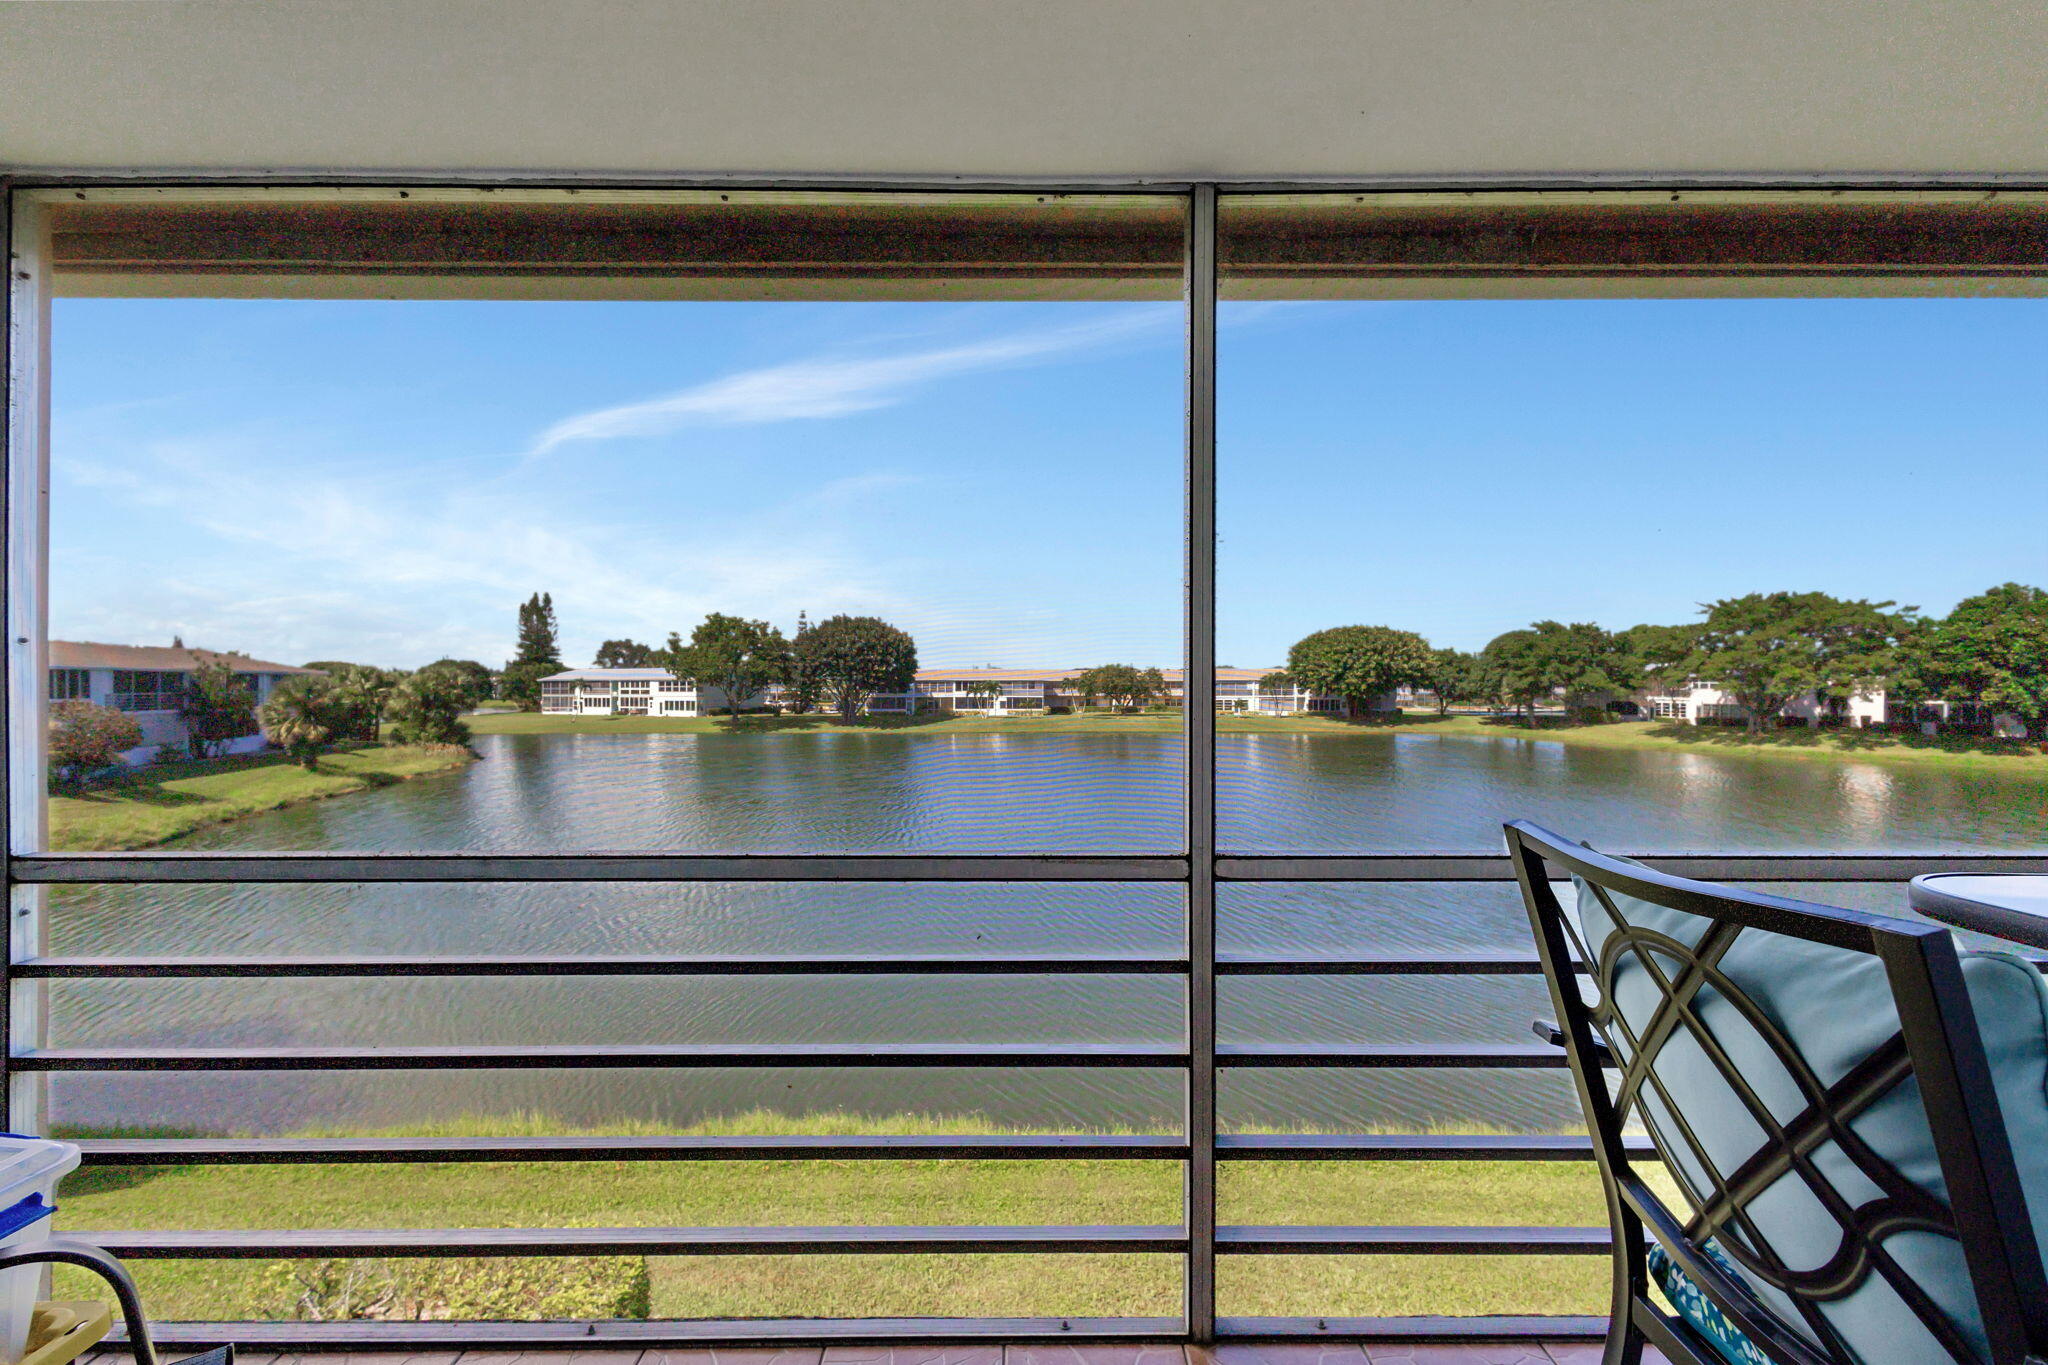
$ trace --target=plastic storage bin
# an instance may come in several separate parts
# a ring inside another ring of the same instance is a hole
[[[75,1144],[14,1134],[0,1134],[0,1246],[11,1246],[45,1237],[49,1232],[47,1221],[55,1210],[58,1181],[80,1164],[80,1150]],[[0,1272],[0,1359],[20,1361],[27,1348],[33,1314],[42,1289],[42,1267],[26,1266]]]

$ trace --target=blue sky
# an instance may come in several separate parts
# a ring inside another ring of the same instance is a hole
[[[793,624],[798,611],[877,613],[912,630],[927,665],[1171,663],[1179,653],[1181,382],[1177,309],[1161,304],[529,303],[62,300],[56,305],[51,628],[57,638],[208,644],[291,661],[335,657],[411,666],[448,653],[498,663],[510,653],[515,604],[536,589],[554,594],[572,664],[610,635],[657,641],[717,609]],[[1995,582],[2048,580],[2048,301],[1936,300],[1226,304],[1221,343],[1221,659],[1264,666],[1310,629],[1352,622],[1393,624],[1463,648],[1536,618],[1683,621],[1710,597],[1782,587],[1897,599],[1937,611]]]

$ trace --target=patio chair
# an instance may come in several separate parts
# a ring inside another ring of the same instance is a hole
[[[1606,1365],[1635,1365],[1646,1341],[1679,1365],[1920,1365],[1923,1361],[2016,1365],[2048,1359],[2048,1292],[2040,1251],[2048,1214],[2048,992],[2034,963],[2006,953],[1961,952],[1943,928],[1673,877],[1572,843],[1527,822],[1510,823],[1505,834],[1559,1022],[1547,1028],[1564,1046],[1593,1140],[1613,1234],[1613,1292]],[[1632,1126],[1646,1133],[1669,1184],[1623,1141]],[[1561,899],[1551,878],[1568,872],[1574,893]],[[1652,1299],[1655,1282],[1675,1313]],[[1674,1207],[1656,1189],[1677,1187]]]

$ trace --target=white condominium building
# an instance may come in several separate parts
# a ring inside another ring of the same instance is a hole
[[[999,717],[1041,715],[1056,707],[1071,709],[1104,701],[1082,697],[1070,686],[1080,669],[951,668],[919,670],[909,692],[874,694],[865,705],[866,713],[906,715],[934,711]],[[710,714],[727,706],[722,689],[683,682],[660,668],[586,668],[557,673],[541,681],[541,710],[548,715],[692,716]],[[1343,700],[1292,687],[1270,687],[1260,682],[1275,669],[1218,668],[1213,701],[1219,711],[1274,715],[1343,712]],[[743,701],[744,707],[789,705],[788,689],[777,685]],[[1181,669],[1163,670],[1167,704],[1180,705],[1185,695]]]

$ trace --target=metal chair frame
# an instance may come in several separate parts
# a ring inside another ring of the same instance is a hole
[[[1604,1365],[1636,1365],[1647,1342],[1679,1365],[1723,1365],[1711,1344],[1651,1300],[1646,1235],[1777,1365],[1863,1365],[1818,1309],[1880,1275],[1959,1365],[1979,1365],[1977,1354],[1885,1249],[1884,1238],[1907,1229],[1951,1237],[1962,1249],[1991,1349],[1991,1365],[2048,1361],[2048,1283],[1954,941],[1946,929],[1670,876],[1600,854],[1523,820],[1504,831],[1588,1126],[1613,1230],[1612,1314]],[[1882,962],[1902,1029],[1831,1085],[1816,1077],[1794,1045],[1717,965],[1737,937],[1749,929],[1873,955]],[[1682,1032],[1699,1046],[1769,1139],[1739,1170],[1716,1168],[1652,1068],[1662,1046]],[[1749,1201],[1788,1175],[1800,1178],[1842,1229],[1841,1251],[1824,1266],[1796,1271],[1780,1260],[1747,1217]],[[1850,1121],[1908,1079],[1917,1081],[1948,1195],[1947,1203],[1906,1178],[1858,1138]],[[1593,955],[1551,886],[1552,868],[1578,875],[1603,899],[1617,893],[1700,917],[1711,925],[1694,946],[1625,924]],[[1739,1011],[1801,1089],[1807,1107],[1788,1123],[1773,1116],[1692,1006],[1704,986]],[[1673,1210],[1638,1176],[1624,1143],[1624,1124],[1642,1116],[1660,1160],[1680,1144],[1710,1185],[1696,1190],[1678,1163],[1664,1163],[1693,1209]],[[1611,1005],[1615,969],[1625,957],[1643,968],[1662,996],[1651,1018],[1635,1029]],[[1817,1169],[1812,1153],[1832,1142],[1883,1194],[1856,1206]],[[1799,1310],[1803,1335],[1704,1252],[1704,1243],[1714,1239],[1746,1276],[1783,1292]],[[1655,1093],[1672,1131],[1642,1106]],[[1579,988],[1581,966],[1598,989],[1590,1002]],[[1605,1070],[1620,1073],[1611,1091]]]

